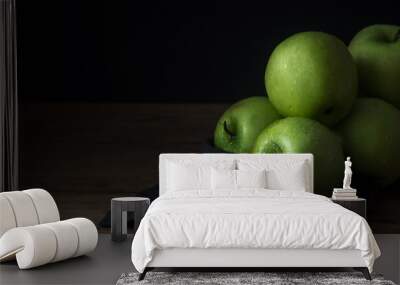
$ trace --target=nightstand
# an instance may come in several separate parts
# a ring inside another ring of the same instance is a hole
[[[122,197],[118,198],[113,198],[111,201],[111,236],[113,241],[124,241],[127,237],[128,232],[127,227],[127,212],[134,212],[134,234],[136,232],[141,220],[144,216],[150,204],[150,199],[142,197]]]
[[[343,200],[333,199],[331,198],[332,201],[344,207],[345,208],[350,210],[356,213],[366,219],[367,219],[366,208],[366,199],[360,198],[359,198],[352,200]]]

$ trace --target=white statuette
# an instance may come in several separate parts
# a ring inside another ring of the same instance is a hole
[[[352,172],[352,168],[351,170],[352,163],[349,156],[348,158],[347,156],[347,160],[345,162],[344,181],[343,179],[343,189],[352,189],[351,186]]]

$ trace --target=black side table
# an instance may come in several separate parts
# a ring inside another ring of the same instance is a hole
[[[366,199],[361,198],[357,198],[353,200],[349,200],[331,199],[333,202],[338,204],[345,208],[350,210],[356,213],[365,219],[367,219],[366,206]]]
[[[111,235],[113,241],[122,241],[126,239],[127,235],[127,212],[134,212],[134,234],[136,232],[141,220],[145,214],[150,204],[150,199],[142,197],[121,197],[119,198],[113,198],[111,201]]]

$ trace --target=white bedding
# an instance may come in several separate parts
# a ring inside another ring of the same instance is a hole
[[[168,193],[163,195],[154,201],[141,222],[132,244],[132,261],[136,269],[141,273],[151,260],[155,249],[176,248],[255,248],[326,249],[359,249],[367,267],[372,272],[374,260],[381,254],[367,222],[360,216],[332,202],[326,197],[305,192],[294,191],[262,190],[249,189],[238,191],[221,193],[219,197],[203,195],[199,196],[196,191],[188,191]]]

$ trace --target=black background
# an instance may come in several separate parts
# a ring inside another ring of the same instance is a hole
[[[347,44],[358,30],[366,26],[377,23],[400,24],[399,1],[349,2],[322,1],[314,3],[307,1],[274,1],[252,2],[217,1],[213,2],[193,1],[20,1],[18,5],[19,78],[20,98],[31,101],[119,101],[142,102],[233,102],[241,98],[265,94],[263,79],[265,66],[269,55],[278,43],[293,33],[310,30],[324,31],[338,36]]]

